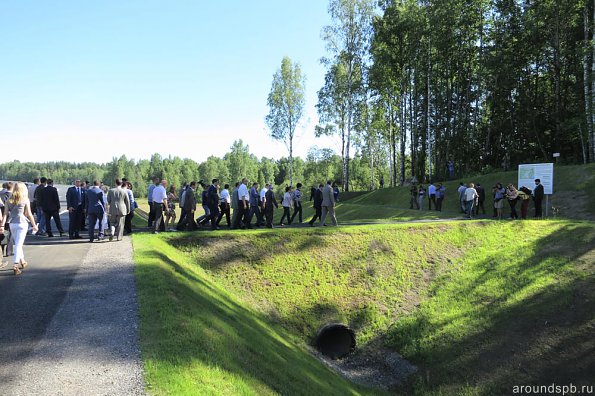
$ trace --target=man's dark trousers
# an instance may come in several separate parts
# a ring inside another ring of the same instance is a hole
[[[219,211],[219,206],[215,204],[216,205],[209,205],[210,215],[211,228],[215,230],[218,226],[217,225],[217,221],[219,217],[220,212]]]
[[[164,226],[163,215],[163,204],[157,203],[153,203],[153,211],[155,219],[154,221],[153,232],[163,231],[162,230],[162,226]]]
[[[186,210],[182,208],[181,207],[181,212],[179,220],[176,228],[179,229],[184,225],[186,224],[186,221],[185,221],[188,214]]]
[[[302,223],[302,207],[301,202],[297,201],[295,203],[294,212],[291,218],[290,223],[294,223],[293,222],[297,214],[299,213],[299,222]]]
[[[238,211],[234,225],[235,228],[243,228],[246,226],[246,222],[245,218],[247,217],[248,208],[244,208],[244,204],[243,201],[238,201],[237,207],[237,211]]]
[[[272,207],[269,209],[270,208],[265,208],[264,215],[265,213],[266,223],[266,227],[273,228],[273,221],[274,211]]]
[[[79,205],[73,210],[69,212],[69,237],[72,238],[79,237],[81,225],[84,216],[83,211],[83,205]]]
[[[154,220],[155,222],[155,211],[154,207],[153,202],[148,202],[149,206],[148,222],[148,226],[149,230],[153,225]]]
[[[256,214],[256,225],[259,226],[263,223],[262,219],[262,215],[259,209],[259,206],[253,205],[251,205],[248,217],[248,224],[251,224],[252,219]]]
[[[542,200],[540,199],[534,199],[535,209],[535,218],[541,218],[543,217]]]
[[[321,218],[322,212],[322,208],[320,207],[316,207],[315,210],[316,211],[313,217],[309,222],[312,226],[317,219],[320,220]]]
[[[43,211],[44,217],[45,215],[46,225],[47,235],[49,236],[53,236],[52,232],[51,223],[51,219],[53,218],[56,224],[57,228],[61,235],[64,232],[58,210],[54,210],[56,211]]]

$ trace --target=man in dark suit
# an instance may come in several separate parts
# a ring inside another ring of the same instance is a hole
[[[540,179],[535,179],[536,188],[533,191],[533,196],[535,207],[535,218],[541,218],[543,217],[542,210],[542,203],[544,195],[544,188],[540,181]]]
[[[81,216],[80,232],[81,231],[87,231],[86,224],[87,220],[86,215],[87,206],[86,205],[86,194],[89,189],[91,186],[89,182],[90,181],[81,181],[80,188],[81,186],[81,191],[83,206],[83,216]]]
[[[101,222],[105,211],[103,204],[103,192],[100,188],[100,181],[94,181],[94,186],[87,191],[85,195],[88,220],[89,224],[89,237],[91,244],[94,240],[95,232],[95,226],[98,221]],[[103,230],[100,225],[99,236],[99,240],[103,239]]]
[[[202,189],[201,196],[201,206],[203,207],[204,213],[203,215],[199,216],[196,220],[197,224],[204,225],[208,224],[210,217],[210,209],[208,201],[208,187],[201,181],[199,181],[199,184]]]
[[[273,189],[273,184],[270,182],[268,191],[265,194],[265,205],[264,209],[266,221],[266,227],[273,228],[273,221],[274,209],[278,208],[278,206]]]
[[[485,209],[484,204],[486,195],[485,194],[485,189],[480,185],[482,184],[478,183],[475,188],[477,192],[478,196],[477,201],[477,205],[474,205],[475,214],[478,215],[479,211],[480,207],[482,209],[482,213],[485,214]]]
[[[60,202],[57,189],[53,185],[53,179],[47,179],[47,186],[38,192],[38,203],[40,204],[45,216],[47,235],[49,237],[53,237],[51,226],[51,219],[53,218],[61,237],[64,232],[59,214],[60,207]]]
[[[69,213],[69,239],[81,239],[80,233],[82,218],[84,215],[84,193],[83,193],[80,180],[76,180],[73,186],[69,187],[66,194],[67,206]]]
[[[309,223],[312,228],[314,224],[314,223],[317,219],[321,219],[322,213],[322,203],[323,199],[322,194],[323,184],[319,184],[319,188],[314,191],[313,196],[313,206],[315,210],[315,213],[313,217],[310,221]]]
[[[263,221],[259,203],[260,199],[260,195],[259,193],[258,186],[259,186],[257,182],[254,182],[249,192],[250,199],[249,200],[249,206],[248,223],[250,226],[252,218],[255,214],[257,219],[256,226],[261,226]]]
[[[196,195],[195,197],[196,182],[192,181],[184,193],[183,207],[181,209],[187,214],[182,219],[182,216],[179,222],[178,221],[177,229],[181,231],[190,230],[196,230],[197,226],[194,219],[194,214],[196,210]]]
[[[210,213],[210,217],[211,227],[213,231],[219,228],[217,225],[217,220],[219,216],[219,196],[218,192],[219,188],[219,179],[213,179],[211,184],[208,189],[207,194],[207,201]]]

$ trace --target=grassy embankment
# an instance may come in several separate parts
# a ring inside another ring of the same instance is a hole
[[[427,200],[421,212],[407,210],[410,204],[409,187],[385,188],[356,197],[345,202],[337,208],[338,218],[350,221],[358,221],[368,218],[372,220],[378,219],[407,220],[441,218],[451,218],[460,216],[457,189],[460,182],[469,183],[469,182],[480,183],[486,190],[486,218],[490,217],[492,208],[491,187],[500,181],[505,185],[509,183],[517,184],[517,171],[499,172],[451,181],[443,182],[446,188],[446,196],[443,206],[443,213],[428,211]],[[551,197],[549,210],[550,216],[569,218],[595,220],[595,168],[595,164],[580,166],[564,166],[554,167],[554,193]],[[505,204],[504,211],[505,216],[509,214],[509,207]],[[531,203],[530,215],[533,215],[533,207]],[[556,212],[552,211],[553,206]]]
[[[449,222],[434,224],[357,226],[323,229],[258,230],[245,232],[183,233],[172,235],[134,235],[141,319],[141,337],[148,382],[153,393],[306,394],[346,394],[363,392],[316,362],[305,350],[319,326],[330,321],[345,321],[357,330],[360,346],[383,344],[398,351],[421,367],[419,372],[400,390],[406,393],[460,394],[510,394],[512,384],[567,382],[579,383],[591,379],[595,368],[595,341],[592,336],[595,325],[595,251],[595,224],[588,222],[548,221],[526,222]]]
[[[199,394],[203,395],[240,394],[266,395],[271,394],[314,394],[343,395],[372,393],[349,383],[331,371],[309,354],[298,336],[285,331],[279,324],[273,323],[267,315],[247,305],[193,262],[191,258],[182,254],[163,237],[137,233],[134,238],[138,294],[141,318],[141,345],[148,389],[152,394]]]

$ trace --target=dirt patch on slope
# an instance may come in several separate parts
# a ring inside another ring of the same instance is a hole
[[[391,390],[396,388],[402,384],[409,376],[417,372],[417,367],[405,359],[395,351],[382,347],[382,342],[378,340],[356,351],[344,358],[333,360],[312,349],[312,353],[327,366],[348,380],[367,387],[386,390]]]

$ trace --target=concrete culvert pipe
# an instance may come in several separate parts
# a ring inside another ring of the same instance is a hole
[[[316,346],[319,351],[326,356],[335,359],[344,357],[353,351],[356,346],[356,339],[354,331],[344,324],[330,324],[321,328],[318,332],[316,339]]]

